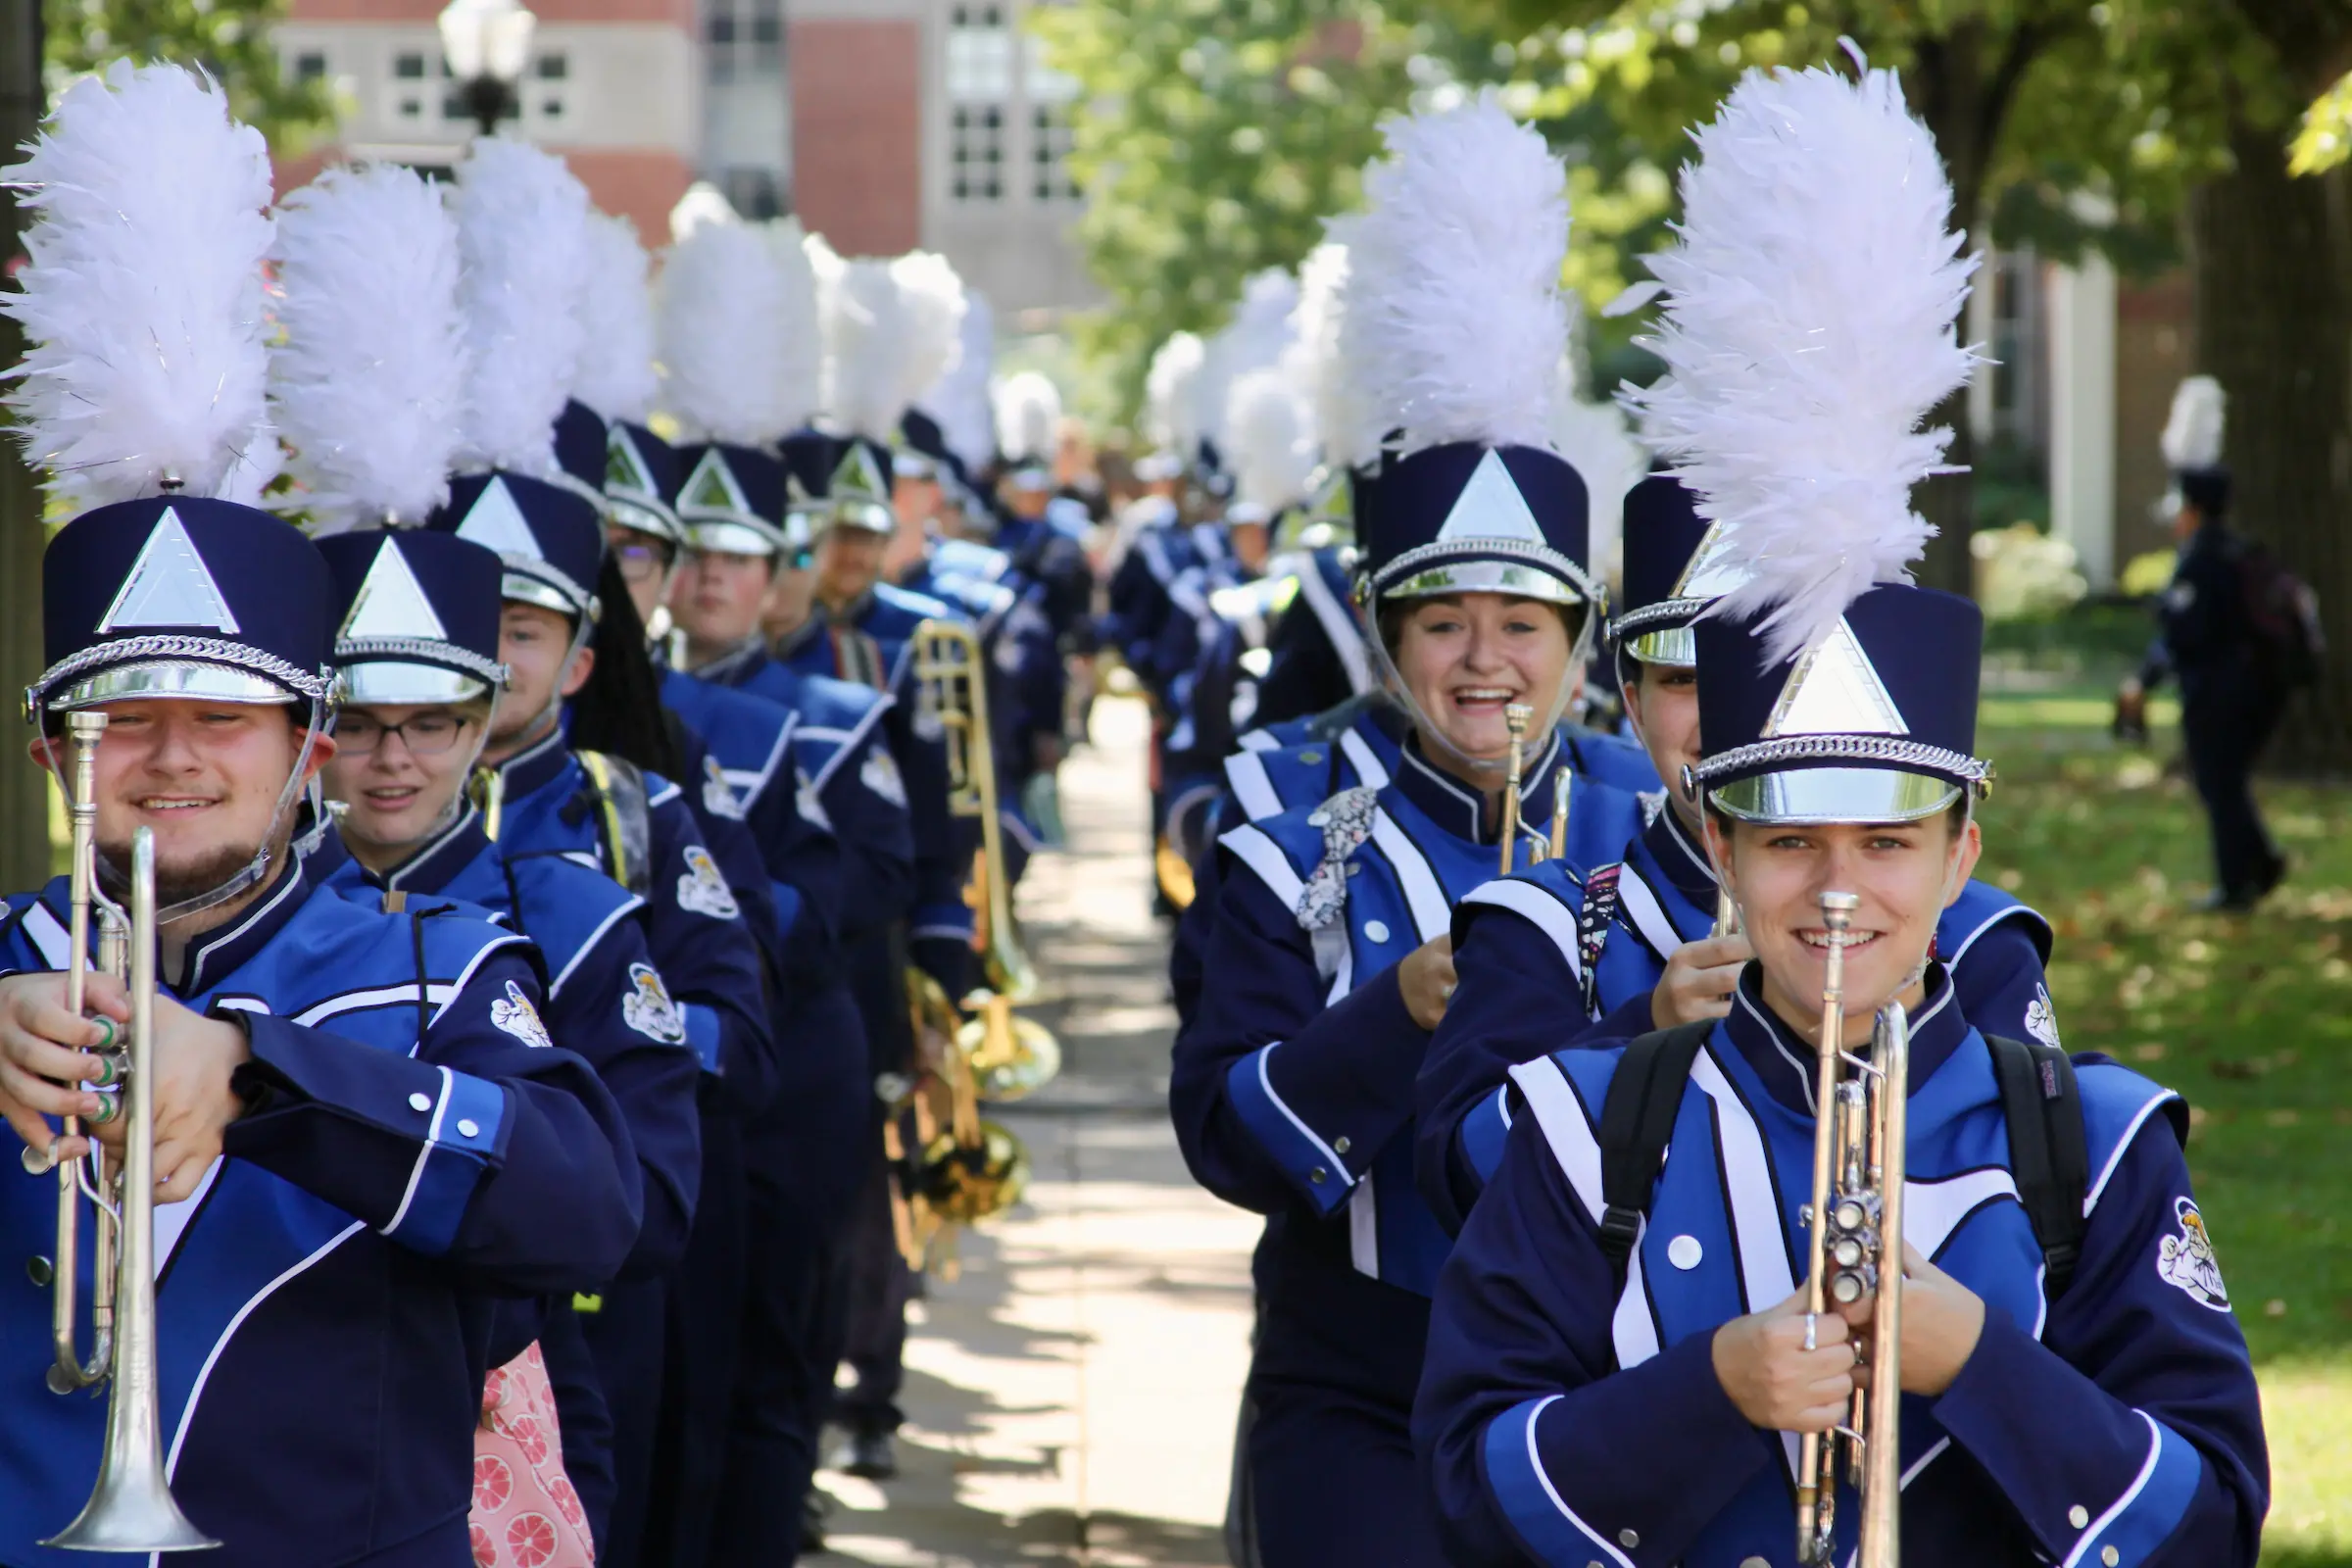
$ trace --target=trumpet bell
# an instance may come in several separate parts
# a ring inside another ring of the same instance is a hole
[[[1004,1103],[1022,1099],[1049,1083],[1061,1069],[1061,1052],[1056,1038],[1041,1023],[1013,1014],[1009,997],[982,993],[967,1001],[975,1014],[956,1031],[956,1043],[969,1066],[978,1100]]]
[[[80,1515],[61,1533],[39,1544],[65,1550],[144,1554],[218,1547],[220,1543],[204,1535],[183,1516],[172,1496],[161,1468],[141,1460],[120,1463],[110,1438],[96,1488]]]
[[[983,1121],[977,1148],[960,1147],[952,1135],[942,1134],[925,1152],[921,1181],[922,1192],[934,1213],[949,1224],[969,1226],[1004,1212],[1022,1199],[1030,1178],[1030,1159],[1020,1140],[999,1123]]]

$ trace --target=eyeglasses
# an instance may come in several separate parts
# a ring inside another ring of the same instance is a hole
[[[398,736],[411,755],[417,757],[435,757],[448,753],[474,720],[446,712],[419,713],[398,724],[384,724],[370,716],[356,712],[340,714],[334,732],[341,751],[360,756],[375,752],[387,736]]]
[[[652,580],[667,569],[670,564],[671,552],[664,546],[635,537],[612,540],[612,549],[624,580],[632,583]]]

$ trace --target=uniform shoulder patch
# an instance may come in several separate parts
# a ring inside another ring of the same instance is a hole
[[[700,845],[688,845],[682,853],[687,869],[679,877],[676,890],[677,902],[684,908],[715,919],[730,920],[740,916],[740,906],[726,881],[706,848]]]
[[[796,768],[795,804],[798,814],[814,825],[828,832],[832,831],[833,826],[813,782],[806,768]]]
[[[504,997],[492,1001],[490,1014],[494,1026],[534,1048],[552,1048],[554,1043],[534,1004],[516,982],[506,981]]]
[[[703,788],[703,801],[706,811],[714,816],[731,819],[742,819],[745,814],[743,806],[715,758],[706,756],[704,760],[705,777]]]
[[[627,974],[632,987],[622,1002],[623,1018],[628,1027],[665,1046],[683,1044],[688,1036],[683,1016],[657,970],[649,963],[637,960],[629,965]]]
[[[907,808],[908,798],[904,779],[894,757],[883,747],[877,745],[869,749],[858,774],[861,783],[873,793],[895,807]]]
[[[2055,1019],[2054,1001],[2045,982],[2036,985],[2034,998],[2028,1004],[2024,1018],[2024,1027],[2034,1040],[2052,1049],[2061,1049],[2061,1039]]]
[[[2230,1312],[2230,1305],[2215,1252],[2197,1205],[2191,1198],[2179,1197],[2174,1203],[2178,1232],[2162,1238],[2156,1266],[2160,1277],[2201,1305],[2216,1311]]]

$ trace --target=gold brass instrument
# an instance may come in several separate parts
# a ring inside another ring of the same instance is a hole
[[[975,1078],[979,1098],[993,1102],[1019,1100],[1053,1079],[1062,1056],[1057,1041],[1042,1024],[1015,1015],[1013,1008],[1036,1000],[1041,989],[1032,962],[1020,945],[1004,864],[1000,800],[986,687],[987,668],[976,630],[960,622],[930,619],[917,627],[911,640],[917,698],[935,711],[944,725],[950,772],[951,813],[979,819],[983,844],[973,869],[973,896],[985,987],[962,1000],[967,1018],[953,1034]]]
[[[890,1074],[880,1086],[893,1110],[884,1125],[885,1155],[894,1172],[892,1206],[895,1239],[909,1267],[919,1273],[932,1268],[951,1281],[958,1271],[955,1246],[956,1229],[993,1217],[1020,1200],[1031,1170],[1025,1149],[1009,1131],[980,1116],[976,1079],[966,1051],[954,1045],[943,1054],[940,1068],[908,1079]],[[919,970],[909,970],[909,1006],[916,1035],[934,1031],[952,1038],[957,1026],[956,1012],[936,981]]]
[[[1505,785],[1499,821],[1499,875],[1508,876],[1517,868],[1517,842],[1520,826],[1525,738],[1534,715],[1532,705],[1510,704],[1504,708],[1505,722],[1509,733]]]
[[[1557,860],[1565,858],[1572,798],[1572,777],[1570,768],[1563,764],[1555,771],[1552,814],[1547,846],[1549,858]]]
[[[1858,1492],[1861,1515],[1854,1568],[1897,1568],[1899,1561],[1901,1235],[1907,1127],[1908,1021],[1898,1002],[1877,1012],[1868,1060],[1844,1050],[1843,949],[1856,896],[1835,892],[1821,895],[1822,915],[1829,937],[1817,1061],[1814,1170],[1808,1210],[1807,1341],[1818,1314],[1870,1298],[1869,1387],[1856,1389],[1846,1426],[1801,1438],[1797,1479],[1797,1559],[1809,1568],[1826,1568],[1835,1561],[1836,1490],[1841,1471]]]
[[[52,1266],[54,1358],[47,1385],[61,1396],[111,1380],[104,1446],[93,1494],[76,1519],[42,1545],[67,1549],[145,1554],[218,1546],[183,1516],[169,1490],[159,1407],[153,1241],[155,1110],[150,1098],[157,990],[154,846],[152,829],[141,827],[134,833],[128,918],[96,889],[95,760],[106,715],[75,711],[68,720],[73,757],[71,903],[67,1006],[77,1013],[86,1005],[91,922],[98,919],[101,967],[126,981],[131,1012],[123,1049],[117,1049],[113,1030],[98,1054],[106,1067],[93,1086],[115,1088],[96,1123],[125,1120],[123,1150],[115,1167],[95,1140],[86,1158],[59,1166],[57,1251]],[[80,1199],[91,1200],[93,1245],[92,1355],[84,1364],[76,1347]],[[48,1152],[27,1150],[24,1163],[37,1174],[52,1163]],[[65,1135],[78,1135],[78,1119],[66,1118]]]

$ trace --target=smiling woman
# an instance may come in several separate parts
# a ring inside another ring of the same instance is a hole
[[[1476,787],[1492,789],[1499,782],[1494,765],[1506,756],[1510,739],[1504,709],[1525,704],[1540,713],[1558,713],[1581,682],[1581,668],[1572,673],[1572,655],[1584,617],[1583,609],[1498,594],[1468,592],[1384,603],[1378,618],[1379,634],[1413,704],[1418,723],[1429,741],[1424,754],[1439,767]]]

